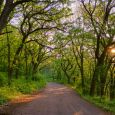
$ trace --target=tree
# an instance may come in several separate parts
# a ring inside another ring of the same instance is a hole
[[[101,1],[97,0],[93,1],[92,0],[86,1],[87,0],[83,0],[81,1],[83,8],[83,10],[85,13],[87,21],[90,21],[91,25],[90,26],[94,33],[96,37],[95,55],[96,60],[96,64],[94,72],[91,83],[90,91],[90,95],[94,95],[95,93],[96,87],[96,83],[99,76],[100,78],[101,90],[100,92],[102,97],[104,94],[104,88],[106,81],[107,75],[108,69],[109,71],[110,65],[107,63],[109,62],[107,56],[107,50],[110,45],[113,44],[114,33],[112,32],[114,29],[114,27],[112,28],[109,27],[112,26],[113,21],[111,19],[112,15],[113,17],[112,10],[115,6],[114,0],[106,1]],[[99,72],[100,70],[101,68],[103,72]],[[100,14],[100,16],[97,15]],[[100,13],[101,11],[101,15]]]
[[[4,1],[6,0],[1,0],[0,3],[0,14],[1,12],[0,17],[0,33],[1,33],[3,29],[4,29],[7,24],[9,20],[10,15],[16,7],[17,5],[22,4],[26,2],[32,2],[32,0],[16,0],[18,1],[12,0],[8,0]]]
[[[12,63],[10,70],[10,76],[12,76],[13,72],[14,71],[18,61],[19,55],[23,49],[25,44],[31,42],[33,42],[38,43],[41,48],[39,50],[41,51],[44,46],[45,45],[39,44],[38,39],[40,38],[39,35],[37,39],[37,37],[34,37],[34,33],[35,35],[41,33],[39,34],[44,34],[51,31],[58,30],[63,30],[64,24],[64,22],[62,27],[61,23],[62,25],[61,19],[67,15],[71,14],[70,13],[70,10],[68,8],[64,7],[62,7],[58,9],[57,6],[61,5],[63,3],[56,1],[50,1],[48,2],[44,1],[44,2],[36,4],[34,3],[20,5],[20,7],[19,7],[21,11],[20,14],[24,17],[20,17],[19,15],[19,19],[21,20],[19,25],[17,26],[19,27],[14,27],[18,29],[21,35],[22,36],[21,41],[17,49],[16,50]],[[36,64],[38,65],[34,64],[34,70],[36,70],[39,64],[38,63]],[[38,60],[37,62],[40,62],[39,57],[38,55]],[[66,15],[62,15],[65,13],[66,13]],[[42,54],[39,51],[40,55]],[[34,8],[33,6],[34,4]]]

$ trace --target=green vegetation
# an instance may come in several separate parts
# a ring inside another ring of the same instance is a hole
[[[90,102],[98,107],[102,108],[104,110],[109,111],[113,113],[115,113],[115,100],[109,100],[108,98],[104,97],[103,98],[99,96],[95,96],[93,97],[87,94],[87,93],[83,95],[80,89],[75,87],[76,86],[70,85],[68,86],[70,87],[76,91],[76,93],[80,95],[81,97]]]
[[[99,97],[83,96],[83,98],[96,105],[99,107],[103,108],[105,110],[110,111],[115,113],[115,100],[109,101],[111,100],[101,98]]]
[[[6,86],[5,82],[6,82],[5,80],[4,85],[3,84],[0,88],[0,104],[3,104],[9,101],[10,100],[20,97],[24,95],[34,93],[32,92],[38,91],[42,88],[45,87],[46,83],[45,79],[44,81],[44,76],[41,74],[37,74],[37,76],[36,80],[26,80],[23,75],[20,79],[14,79],[13,78],[12,83],[9,88],[8,83]]]
[[[51,45],[53,45],[53,43],[50,39],[50,33],[63,29],[63,27],[68,23],[60,21],[70,15],[71,15],[71,10],[67,6],[68,1],[63,0],[61,1],[56,1],[48,0],[44,1],[34,0],[5,0],[1,0],[0,3],[0,104],[2,104],[10,100],[25,94],[27,94],[31,93],[35,91],[38,91],[45,86],[46,83],[44,75],[44,70],[51,61],[52,57],[53,57],[51,53]]]
[[[75,87],[75,88],[79,93],[95,103],[103,106],[109,110],[114,111],[115,103],[114,104],[115,96],[115,14],[115,4],[114,0],[78,0],[80,3],[74,3],[69,0],[16,0],[8,0],[5,3],[5,0],[1,0],[0,3],[0,103],[3,103],[15,96],[22,94],[30,93],[37,89],[41,88],[45,85],[44,78],[48,81],[57,81],[64,84],[69,84]],[[72,4],[80,4],[78,8],[72,10]],[[43,75],[46,77],[41,77]]]

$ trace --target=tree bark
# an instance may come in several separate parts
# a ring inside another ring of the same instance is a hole
[[[15,0],[6,0],[5,6],[4,7],[2,11],[1,10],[0,21],[0,33],[2,33],[2,31],[6,26],[8,22],[8,19],[11,13],[17,5],[21,4],[25,2],[29,2],[33,0],[22,0],[15,2],[13,1]],[[3,2],[3,0],[0,0],[0,8],[2,6]],[[13,2],[14,2],[14,3],[13,4]]]
[[[28,77],[28,63],[27,52],[27,48],[25,44],[25,77],[27,81]]]
[[[5,27],[8,22],[8,19],[10,14],[13,10],[14,9],[13,0],[6,0],[6,3],[1,13],[0,18],[0,34]]]
[[[111,74],[109,75],[111,76],[110,79],[110,100],[111,100],[115,99],[115,75],[114,77],[115,73],[115,69],[114,71],[115,67],[114,69],[115,65],[114,63],[113,66],[110,70]]]
[[[1,12],[1,8],[3,4],[4,0],[0,0],[0,10]]]
[[[82,92],[84,95],[85,91],[85,87],[84,76],[84,63],[83,56],[84,58],[83,53],[83,51],[81,51],[81,55],[80,62],[81,60],[81,65],[80,69],[81,77],[82,81],[81,79],[82,85]]]
[[[16,60],[17,62],[18,57],[24,46],[25,41],[27,37],[28,36],[24,36],[22,39],[22,42],[19,46],[15,53],[15,55],[12,63],[11,70],[11,76],[12,76],[14,69],[14,65],[16,65]]]
[[[67,78],[68,84],[70,84],[70,77],[67,73],[66,71],[64,72]]]
[[[11,69],[10,64],[11,62],[10,57],[11,59],[10,54],[10,42],[9,37],[7,32],[7,39],[8,52],[8,85],[12,84],[11,83]],[[6,30],[7,31],[7,27]]]

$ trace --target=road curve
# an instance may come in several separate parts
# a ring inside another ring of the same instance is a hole
[[[55,83],[48,83],[47,87],[40,93],[38,94],[36,94],[26,99],[19,103],[17,103],[17,105],[12,107],[12,108],[8,114],[9,115],[112,115],[109,113],[107,113],[86,101],[84,100],[71,89],[63,85]]]

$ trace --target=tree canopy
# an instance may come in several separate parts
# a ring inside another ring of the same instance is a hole
[[[50,77],[54,80],[73,85],[79,93],[83,95],[98,96],[105,99],[114,100],[115,98],[115,0],[78,0],[77,3],[73,1],[65,0],[0,0],[0,77],[1,83],[0,87],[4,87],[6,84],[9,88],[13,84],[13,80],[18,80],[23,77],[26,81],[30,80],[34,81],[39,80],[38,74],[44,74],[48,77]],[[72,5],[78,3],[79,5],[78,9],[79,13],[72,10]]]

